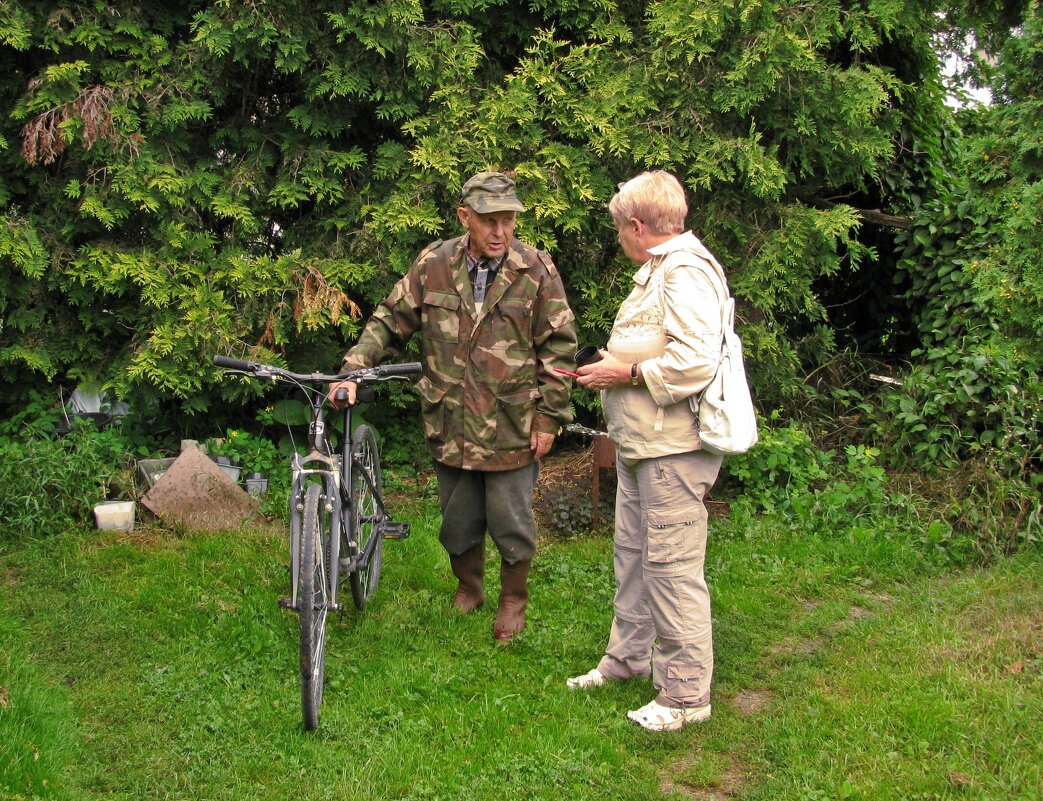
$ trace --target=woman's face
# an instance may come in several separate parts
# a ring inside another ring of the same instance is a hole
[[[642,264],[648,259],[648,254],[642,240],[643,223],[635,218],[631,218],[621,223],[617,223],[618,240],[626,256],[637,264]]]

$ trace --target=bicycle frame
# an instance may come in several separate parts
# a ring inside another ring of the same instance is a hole
[[[291,460],[292,491],[291,496],[291,514],[302,514],[304,507],[304,494],[311,475],[321,477],[326,507],[333,521],[339,521],[340,530],[329,532],[329,556],[327,568],[331,595],[329,609],[333,611],[342,610],[338,600],[339,586],[341,533],[348,534],[350,516],[356,515],[350,490],[353,485],[355,459],[351,449],[352,407],[344,408],[344,432],[342,452],[339,456],[331,456],[326,427],[324,398],[318,397],[311,400],[311,421],[309,425],[310,450],[305,456],[295,452]],[[291,608],[297,610],[300,544],[298,534],[291,528]],[[375,539],[370,539],[364,551],[353,557],[344,573],[348,574],[357,569],[365,570],[375,546]],[[377,505],[378,518],[386,515],[382,495],[366,470],[359,470],[367,484]]]
[[[346,526],[346,518],[341,510],[346,499],[350,505],[350,499],[344,497],[343,487],[350,486],[350,441],[351,409],[345,409],[345,449],[340,458],[330,454],[325,417],[325,399],[320,396],[310,398],[311,416],[309,427],[310,450],[305,456],[296,451],[291,458],[291,516],[303,513],[305,490],[311,476],[319,476],[323,485],[323,496],[333,525]],[[341,611],[337,600],[339,588],[339,555],[341,539],[339,530],[329,532],[329,555],[327,567],[331,597],[329,608],[334,611]],[[300,544],[298,532],[291,527],[291,608],[297,610]]]

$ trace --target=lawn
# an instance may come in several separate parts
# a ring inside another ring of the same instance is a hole
[[[437,539],[437,507],[429,496],[398,501],[399,515],[414,520],[413,537],[386,544],[384,577],[376,599],[364,613],[347,612],[332,626],[321,727],[314,734],[301,731],[295,617],[276,605],[288,583],[284,535],[277,526],[219,533],[179,532],[141,526],[132,534],[74,530],[31,541],[7,541],[0,551],[0,797],[76,799],[509,799],[1016,799],[1043,799],[1042,565],[1038,549],[979,569],[955,570],[934,557],[920,533],[854,519],[840,527],[797,527],[772,519],[713,518],[707,565],[713,594],[716,665],[713,719],[675,734],[650,734],[627,722],[625,713],[653,696],[649,683],[613,684],[588,693],[570,692],[563,682],[597,663],[607,634],[612,601],[611,540],[599,535],[543,542],[534,567],[528,629],[510,648],[491,642],[493,604],[466,618],[450,612],[451,575]],[[491,593],[495,598],[496,566],[490,558]]]

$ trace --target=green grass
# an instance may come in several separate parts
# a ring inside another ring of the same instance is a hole
[[[597,799],[1033,799],[1041,797],[1041,621],[1043,568],[1037,550],[978,571],[942,572],[915,532],[856,520],[825,535],[769,521],[713,519],[708,568],[714,598],[715,672],[714,718],[676,734],[649,734],[626,722],[625,713],[652,697],[649,683],[615,684],[587,694],[567,691],[563,680],[597,663],[612,615],[611,541],[603,536],[543,544],[533,571],[529,629],[508,649],[491,642],[494,603],[466,618],[450,612],[451,576],[438,540],[435,503],[414,501],[400,514],[415,521],[410,540],[386,543],[385,574],[377,599],[363,614],[347,613],[332,627],[321,728],[310,735],[300,729],[296,617],[276,606],[288,583],[284,535],[277,531],[175,534],[147,527],[129,535],[90,531],[58,532],[46,539],[6,545],[0,563],[0,797],[80,799]],[[496,564],[489,559],[489,592],[497,592]]]

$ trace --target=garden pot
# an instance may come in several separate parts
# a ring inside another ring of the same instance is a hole
[[[95,505],[93,509],[98,529],[132,532],[134,528],[136,505],[134,501],[118,500],[105,501]]]
[[[245,481],[245,486],[248,493],[252,496],[256,496],[264,494],[267,490],[268,484],[268,480],[264,473],[254,472],[247,475]]]
[[[234,460],[229,457],[216,455],[211,455],[210,457],[234,483],[238,483],[242,469]]]
[[[139,460],[137,464],[140,472],[144,479],[148,488],[154,486],[157,482],[170,467],[174,462],[176,458],[162,458],[158,459],[147,459]]]

